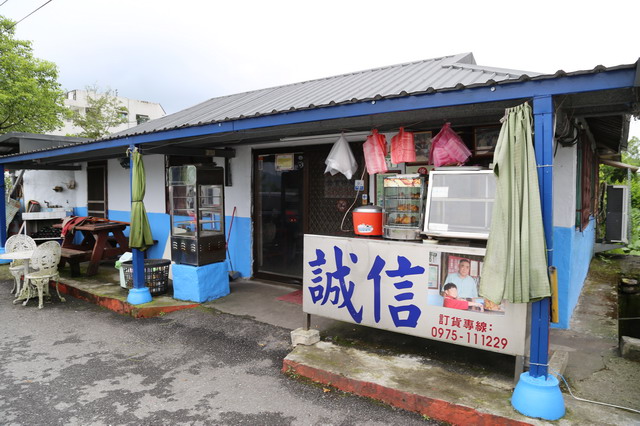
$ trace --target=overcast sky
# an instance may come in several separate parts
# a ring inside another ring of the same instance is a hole
[[[539,0],[533,2],[365,0],[282,1],[128,0],[54,0],[16,26],[17,38],[32,40],[35,56],[57,63],[60,71],[59,80],[66,90],[81,89],[93,84],[118,90],[120,96],[161,103],[167,113],[175,112],[213,97],[394,64],[465,52],[474,52],[477,64],[547,73],[591,69],[600,64],[607,66],[635,63],[640,56],[639,32],[640,0],[581,1]],[[0,8],[0,15],[18,21],[48,0],[7,0]],[[631,135],[640,136],[640,125],[633,123]]]

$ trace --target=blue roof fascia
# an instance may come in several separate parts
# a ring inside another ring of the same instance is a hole
[[[613,89],[635,87],[636,67],[559,77],[554,77],[518,82],[497,83],[491,86],[485,85],[457,90],[444,90],[433,93],[361,102],[357,103],[280,113],[256,117],[169,130],[80,145],[1,158],[0,164],[9,164],[14,162],[44,158],[109,148],[125,147],[152,142],[222,133],[309,122],[441,107],[529,98]]]

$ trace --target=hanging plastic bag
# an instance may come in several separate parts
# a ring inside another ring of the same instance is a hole
[[[344,174],[347,179],[351,179],[353,174],[356,172],[358,166],[354,156],[348,143],[344,136],[342,134],[334,144],[328,156],[325,161],[326,166],[325,173],[329,172],[333,175],[340,173]]]
[[[371,134],[368,136],[366,141],[363,146],[365,161],[368,174],[384,173],[388,171],[385,159],[387,153],[386,146],[386,137],[378,133],[377,129],[373,129]]]
[[[405,132],[403,127],[400,127],[398,134],[391,139],[391,163],[396,164],[407,162],[416,162],[416,153],[415,149],[414,136],[412,132]]]
[[[429,163],[437,167],[449,165],[460,165],[467,161],[472,154],[461,139],[451,128],[450,123],[445,123],[440,132],[433,138],[429,158]]]

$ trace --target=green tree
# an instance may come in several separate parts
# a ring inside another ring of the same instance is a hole
[[[83,131],[75,136],[85,137],[93,139],[101,138],[111,133],[110,129],[128,121],[128,109],[122,105],[110,88],[102,91],[95,85],[87,88],[87,103],[88,105],[85,112],[76,111],[72,113],[71,119],[74,125],[80,127]]]
[[[56,65],[50,62],[35,58],[32,53],[31,41],[15,40],[14,28],[15,22],[0,16],[0,135],[11,131],[41,133],[62,127],[62,119],[65,113],[64,102],[64,94],[57,80],[58,72]]]

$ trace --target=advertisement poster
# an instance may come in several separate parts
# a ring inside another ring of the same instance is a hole
[[[478,296],[478,285],[485,249],[453,246],[436,246],[410,242],[304,235],[303,310],[307,313],[386,330],[512,355],[525,355],[527,304],[493,303]]]

